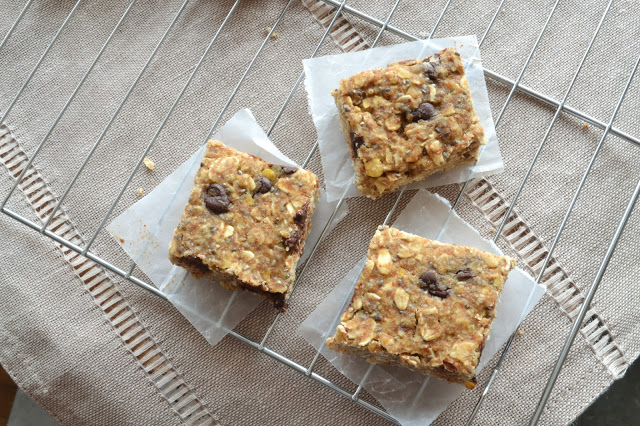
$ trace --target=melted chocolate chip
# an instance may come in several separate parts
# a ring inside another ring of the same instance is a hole
[[[437,72],[434,64],[430,62],[425,62],[422,67],[424,72],[430,79],[434,80],[437,78],[438,74]]]
[[[227,197],[228,192],[227,191],[224,187],[224,186],[218,183],[215,183],[208,186],[207,191],[208,195],[215,196]]]
[[[420,288],[429,292],[429,294],[435,297],[444,298],[448,297],[450,293],[450,289],[439,284],[437,274],[432,270],[428,270],[421,275],[419,279],[421,282]]]
[[[436,274],[433,270],[429,270],[425,272],[420,276],[420,280],[426,285],[437,285],[438,280]]]
[[[257,180],[257,186],[256,188],[258,193],[264,194],[270,191],[272,187],[271,181],[265,177],[264,176],[260,176]]]
[[[470,269],[463,269],[465,270],[461,270],[456,273],[456,278],[460,281],[465,281],[475,277]]]
[[[287,166],[282,166],[282,169],[283,173],[287,174],[291,174],[295,173],[298,169],[297,167]]]
[[[303,225],[305,223],[308,212],[308,205],[305,205],[302,209],[296,212],[293,219],[295,223],[299,225]]]
[[[204,164],[202,161],[200,164],[201,169],[203,166],[204,168]]]
[[[351,132],[351,138],[353,151],[353,156],[356,157],[358,149],[364,144],[364,140],[362,136],[357,135],[353,132]]]
[[[297,248],[300,238],[299,232],[300,231],[296,230],[288,237],[283,239],[283,243],[287,249],[289,251],[293,251]]]
[[[411,112],[414,118],[421,120],[428,120],[434,116],[436,112],[434,107],[431,103],[425,102],[420,104],[418,108]]]
[[[206,206],[211,212],[215,214],[219,214],[224,213],[229,211],[229,205],[230,203],[228,199],[225,194],[225,196],[210,196],[206,197],[204,201]]]
[[[205,192],[204,204],[212,213],[217,214],[228,212],[230,203],[228,196],[227,190],[220,184],[217,183],[209,185]]]

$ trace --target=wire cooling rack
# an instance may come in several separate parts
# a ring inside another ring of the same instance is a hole
[[[49,209],[48,217],[42,226],[7,207],[7,203],[51,134],[136,2],[132,0],[82,77],[9,191],[4,197],[0,206],[3,213],[160,297],[167,298],[152,285],[133,275],[135,263],[125,270],[92,252],[91,247],[110,217],[143,161],[189,86],[204,60],[222,33],[241,1],[235,1],[166,114],[98,226],[84,246],[80,246],[60,236],[49,227],[66,197],[73,189],[75,183],[155,56],[190,0],[185,0],[168,26],[79,168],[55,205]],[[613,0],[609,1],[602,13],[600,20],[561,100],[555,99],[522,84],[521,80],[560,2],[556,0],[517,77],[513,80],[493,70],[484,68],[486,77],[509,87],[509,93],[495,121],[497,128],[516,91],[551,106],[555,113],[543,137],[496,233],[494,241],[499,239],[551,131],[561,114],[569,115],[604,131],[556,233],[537,278],[538,283],[542,279],[557,244],[607,136],[612,134],[640,148],[640,140],[613,125],[640,62],[640,58],[636,61],[612,114],[606,123],[565,104],[571,91],[612,6]],[[623,214],[593,282],[589,287],[585,298],[530,421],[531,425],[537,423],[572,344],[577,334],[640,193],[639,181]],[[318,351],[309,366],[304,366],[267,347],[269,338],[280,317],[278,313],[260,341],[251,339],[234,331],[230,331],[231,336],[329,388],[389,421],[396,422],[388,413],[359,397],[363,383],[352,393],[313,371],[319,355]],[[370,47],[375,47],[384,33],[388,32],[408,40],[418,40],[419,38],[389,23],[401,0],[396,0],[382,21],[347,5],[347,1],[322,0],[334,9],[326,29],[310,57],[316,56],[340,15],[352,15],[377,30],[377,37]],[[254,55],[213,124],[203,143],[213,134],[238,91],[293,2],[289,0],[271,27],[268,34]],[[4,122],[34,75],[83,0],[78,0],[72,8],[11,101],[4,109],[0,124]],[[514,340],[513,335],[505,347],[468,420],[468,424],[472,423],[490,390]],[[304,78],[303,72],[296,81],[266,134],[272,132]],[[0,43],[1,50],[35,0],[28,0]],[[501,0],[497,5],[489,23],[480,40],[480,46],[498,19],[505,0]],[[428,37],[432,37],[449,8],[451,0],[445,3]],[[310,258],[300,269],[297,280],[302,278],[318,247],[317,243],[311,250]],[[392,216],[404,193],[404,187],[399,193],[386,219]],[[307,165],[314,155],[318,147],[316,142],[302,165]],[[453,208],[457,208],[469,182],[462,186]],[[343,197],[335,208],[334,216],[344,201]],[[323,238],[327,232],[328,224],[323,231]]]

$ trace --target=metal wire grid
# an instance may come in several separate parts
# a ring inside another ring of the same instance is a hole
[[[152,285],[132,275],[135,263],[126,271],[92,253],[90,248],[104,226],[195,75],[241,1],[236,0],[193,70],[124,184],[86,245],[81,247],[61,237],[47,228],[84,168],[110,127],[190,0],[184,1],[90,151],[44,223],[40,225],[8,208],[6,204],[102,54],[136,2],[132,0],[91,64],[75,88],[0,206],[3,213],[65,246],[160,297],[167,298]],[[612,5],[613,0],[608,2],[596,29],[566,90],[563,98],[559,101],[521,84],[521,80],[560,1],[556,0],[517,78],[512,80],[494,71],[484,68],[487,77],[510,87],[509,93],[495,121],[496,128],[516,91],[555,107],[555,113],[543,137],[496,233],[494,241],[498,240],[526,183],[551,131],[562,111],[604,131],[571,201],[537,277],[537,283],[541,280],[573,209],[608,134],[613,134],[640,147],[639,139],[613,126],[614,121],[640,63],[640,56],[635,63],[609,121],[605,123],[565,104]],[[530,424],[537,423],[572,344],[601,281],[621,235],[640,194],[640,180],[628,203],[595,278],[588,291],[531,419]],[[358,397],[369,373],[367,373],[355,391],[351,393],[313,371],[319,356],[318,350],[309,366],[305,367],[266,346],[267,341],[280,317],[278,313],[259,343],[232,330],[228,333],[237,339],[312,379],[323,384],[343,396],[386,419],[395,422],[389,413]],[[347,1],[323,0],[326,4],[338,8],[311,56],[316,55],[340,14],[349,14],[380,29],[371,47],[375,47],[385,31],[409,40],[419,40],[419,38],[389,24],[401,0],[396,0],[384,22],[346,5]],[[213,134],[251,69],[293,2],[289,0],[280,13],[217,117],[203,143]],[[0,123],[4,122],[14,105],[82,1],[78,0],[73,7],[0,118]],[[472,424],[495,379],[514,340],[511,336],[467,422]],[[271,134],[305,76],[301,73],[266,134]],[[33,0],[28,0],[0,44],[1,49],[19,24]],[[505,1],[501,0],[497,7],[480,41],[481,46],[495,21]],[[302,278],[318,247],[318,242],[311,250],[308,260],[301,268],[297,280]],[[392,217],[404,193],[403,187],[386,217],[385,224]],[[447,0],[429,36],[433,36],[450,4]],[[470,182],[465,182],[452,209],[457,208]],[[329,222],[322,232],[324,237],[333,218],[344,201],[344,197],[339,201]],[[309,163],[318,147],[317,141],[303,163],[303,167]]]

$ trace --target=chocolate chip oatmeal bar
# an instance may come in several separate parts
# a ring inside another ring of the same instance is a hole
[[[451,382],[462,383],[471,389],[475,384],[476,368],[494,318],[496,305],[508,274],[515,265],[514,259],[489,253],[473,248],[429,240],[385,226],[378,229],[370,243],[365,266],[355,288],[352,300],[340,319],[335,335],[327,340],[327,346],[334,350],[360,356],[372,363],[406,367],[421,373],[438,377]]]
[[[197,278],[204,276],[231,290],[245,289],[265,296],[280,310],[286,309],[286,301],[293,288],[296,265],[302,254],[305,241],[311,227],[311,219],[319,192],[318,178],[311,172],[297,167],[272,165],[255,156],[238,151],[217,141],[209,141],[200,167],[196,175],[189,199],[169,247],[169,257],[171,262],[184,268]]]
[[[339,114],[340,121],[352,155],[358,189],[365,195],[374,199],[413,181],[424,179],[431,174],[462,165],[476,163],[480,146],[486,144],[486,136],[475,111],[461,58],[451,47],[423,59],[408,60],[394,63],[385,68],[361,72],[340,82],[338,89],[332,91]]]

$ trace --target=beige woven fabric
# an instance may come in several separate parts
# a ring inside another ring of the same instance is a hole
[[[229,336],[213,349],[172,306],[1,214],[0,286],[0,361],[22,388],[65,424],[332,424],[381,424],[382,419]],[[551,292],[527,319],[479,416],[477,424],[522,424],[530,417],[566,336],[582,294],[592,281],[640,173],[639,147],[611,135],[605,143],[555,252],[546,280]],[[188,4],[66,200],[51,227],[78,245],[90,238],[234,2],[192,1]],[[39,224],[67,186],[183,2],[139,0],[35,160],[33,168],[7,206]],[[638,263],[640,213],[634,213],[593,303],[593,309],[571,351],[542,418],[542,424],[568,424],[640,354]],[[202,142],[267,33],[285,6],[285,1],[255,2],[244,0],[232,16],[148,154],[156,163],[156,171],[139,170],[115,210],[112,218],[136,200],[137,187],[149,190],[186,159]],[[0,131],[0,197],[4,197],[55,118],[129,3],[125,0],[84,0],[14,107]],[[552,240],[602,132],[564,114],[558,121],[519,200],[501,247],[534,271]],[[316,352],[292,331],[364,253],[371,234],[396,199],[389,195],[377,201],[349,200],[350,214],[323,244],[267,345],[306,367]],[[251,108],[258,121],[268,129],[302,69],[301,60],[311,55],[324,30],[320,5],[294,2],[237,94],[222,121],[243,107]],[[458,212],[488,238],[505,213],[555,110],[520,94],[514,97],[497,129],[506,166],[506,173],[472,185]],[[640,20],[632,1],[616,1],[567,103],[607,122],[640,49]],[[560,99],[608,2],[562,0],[522,82],[556,99]],[[0,111],[4,111],[75,2],[35,0],[0,55]],[[516,78],[554,2],[539,0],[530,2],[506,2],[482,48],[484,65],[510,78]],[[302,162],[315,141],[315,131],[308,115],[304,89],[298,89],[270,137],[287,156]],[[483,34],[499,0],[467,2],[453,0],[435,36]],[[422,37],[428,35],[445,2],[417,2],[403,0],[390,24]],[[373,42],[377,29],[353,17],[339,23],[342,32],[324,42],[319,54],[340,53],[339,44],[352,49]],[[640,136],[640,77],[634,81],[615,125],[627,132]],[[435,423],[459,425],[472,409],[491,371],[485,370],[478,387],[454,403]],[[248,337],[259,340],[276,314],[265,302],[236,329]],[[131,262],[105,232],[100,233],[91,250],[126,272]],[[354,0],[347,3],[383,20],[394,2]],[[7,31],[23,4],[0,1],[0,38]],[[353,392],[356,387],[321,359],[314,370]],[[509,90],[488,79],[489,96],[497,117]],[[456,184],[437,191],[452,201],[460,189]],[[396,35],[384,35],[381,45],[404,41]],[[310,167],[321,176],[317,153]]]

